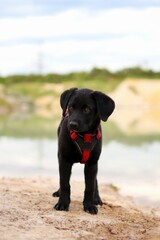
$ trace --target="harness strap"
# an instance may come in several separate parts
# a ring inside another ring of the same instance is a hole
[[[85,164],[89,159],[91,152],[93,149],[96,143],[101,137],[101,132],[99,128],[98,127],[97,134],[87,134],[81,135],[72,130],[70,130],[70,136],[82,156],[80,163]]]
[[[86,164],[86,163],[88,160],[90,156],[91,151],[89,150],[83,150],[81,162],[82,164]]]

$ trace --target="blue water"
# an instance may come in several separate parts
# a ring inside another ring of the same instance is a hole
[[[153,141],[152,143],[142,144],[139,146],[132,146],[117,142],[118,141],[113,141],[103,146],[103,150],[99,162],[99,170],[98,177],[99,181],[107,184],[111,183],[119,188],[122,194],[133,196],[136,201],[145,203],[154,206],[160,205],[160,141]],[[42,139],[32,140],[34,139],[24,138],[20,139],[8,137],[0,137],[0,177],[14,177],[45,176],[52,176],[58,178],[57,142],[56,140]],[[83,180],[83,170],[84,166],[80,164],[74,164],[73,170],[72,179]]]

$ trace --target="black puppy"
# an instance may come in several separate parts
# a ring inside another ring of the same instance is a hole
[[[114,101],[108,96],[101,92],[97,91],[93,91],[89,89],[82,89],[72,88],[63,92],[60,99],[60,104],[63,111],[63,116],[62,120],[58,129],[58,151],[59,165],[60,183],[60,187],[58,191],[52,194],[55,197],[59,197],[59,202],[55,205],[55,209],[58,210],[68,211],[70,202],[70,180],[72,165],[78,162],[85,164],[84,170],[85,178],[85,188],[83,204],[84,208],[84,211],[88,212],[92,214],[97,214],[98,211],[96,205],[101,205],[103,204],[99,195],[98,189],[97,178],[97,169],[98,171],[97,163],[101,152],[102,142],[100,120],[106,121],[113,111],[115,107]]]

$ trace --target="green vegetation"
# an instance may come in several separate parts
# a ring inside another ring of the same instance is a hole
[[[139,67],[132,68],[127,68],[113,73],[106,69],[102,68],[94,68],[89,72],[75,72],[64,74],[56,74],[52,73],[44,75],[37,75],[33,74],[29,75],[17,75],[5,77],[0,77],[0,84],[4,86],[4,95],[11,95],[18,98],[23,97],[27,98],[29,102],[30,101],[35,101],[38,97],[43,96],[51,95],[55,97],[59,97],[60,93],[63,89],[69,88],[74,86],[81,88],[90,88],[106,92],[106,93],[114,90],[121,81],[128,78],[155,79],[160,79],[160,72],[155,72],[151,70],[145,70]],[[1,107],[5,101],[4,102],[2,97],[0,103]],[[61,90],[57,90],[57,86],[62,85]],[[46,88],[46,84],[50,84],[50,88]]]
[[[118,71],[115,73],[115,77],[119,78],[120,79],[130,78],[134,78],[151,79],[160,79],[160,72],[156,72],[152,70],[145,70],[139,67],[134,67],[132,68],[128,68]]]
[[[1,116],[0,119],[0,136],[3,136],[19,138],[26,138],[39,139],[43,138],[52,139],[57,139],[57,128],[59,124],[60,118],[60,116],[56,118],[48,118],[39,117],[34,114],[30,114],[32,115],[23,116],[19,115],[11,116],[13,115],[5,116]],[[138,145],[155,141],[159,141],[160,137],[160,135],[148,134],[144,135],[138,134],[132,135],[128,135],[121,131],[113,122],[109,120],[107,123],[102,123],[103,133],[103,141],[104,143],[108,143],[111,141],[115,141],[123,143],[129,145]]]
[[[19,114],[14,116],[10,115],[1,116],[0,119],[0,136],[4,136],[20,138],[31,138],[35,139],[40,138],[48,138],[52,139],[57,137],[57,129],[60,119],[54,118],[47,119],[45,118],[39,117],[34,114],[26,115],[28,116],[23,116]]]
[[[156,72],[152,70],[145,70],[140,67],[134,67],[130,68],[125,68],[125,69],[114,72],[110,72],[109,70],[102,68],[94,68],[89,72],[75,72],[64,74],[56,74],[52,73],[44,75],[38,75],[34,74],[26,75],[16,75],[5,77],[0,77],[0,83],[4,84],[23,83],[31,83],[35,82],[48,83],[57,83],[72,82],[76,85],[81,83],[79,82],[98,81],[109,82],[120,81],[127,78],[131,78],[160,79],[160,72]]]

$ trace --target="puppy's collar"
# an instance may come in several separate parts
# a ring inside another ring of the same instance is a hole
[[[78,133],[73,130],[70,130],[70,136],[72,140],[75,144],[78,150],[82,156],[80,163],[85,164],[89,159],[91,153],[94,147],[97,142],[101,137],[101,132],[99,128],[98,128],[96,133],[94,134],[86,134],[82,135]]]

